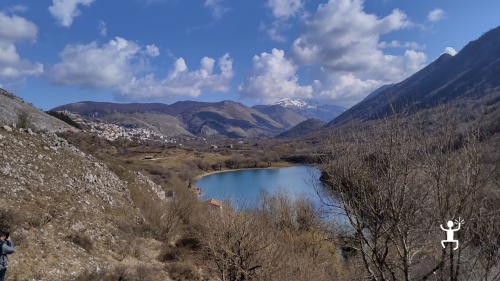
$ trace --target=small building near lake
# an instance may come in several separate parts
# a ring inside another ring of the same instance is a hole
[[[212,209],[222,209],[223,207],[223,202],[220,200],[218,200],[213,198],[207,201],[207,203],[209,208]]]

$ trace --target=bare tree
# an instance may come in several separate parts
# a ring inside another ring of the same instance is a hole
[[[376,125],[350,134],[332,138],[331,151],[323,163],[324,178],[332,190],[332,194],[340,201],[339,208],[345,213],[354,231],[353,242],[359,251],[360,262],[364,271],[362,278],[373,280],[428,280],[431,276],[440,280],[468,280],[465,274],[480,270],[477,264],[470,263],[471,257],[480,248],[471,246],[473,226],[479,223],[479,217],[486,214],[481,202],[485,197],[486,177],[481,159],[478,131],[472,130],[457,136],[457,128],[447,119],[434,131],[423,129],[423,119],[404,120],[394,117]],[[460,235],[461,248],[455,252],[449,247],[441,250],[439,245],[442,235],[439,225],[459,217],[468,221]],[[496,260],[491,256],[488,261]]]
[[[262,222],[258,217],[248,213],[242,212],[235,212],[226,207],[222,210],[213,210],[210,215],[204,239],[205,252],[212,264],[212,269],[220,281],[233,281],[256,280],[261,273],[263,267],[267,260],[268,254],[273,244],[271,233],[263,231]]]

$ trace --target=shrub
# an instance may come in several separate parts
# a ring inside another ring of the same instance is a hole
[[[222,170],[223,166],[224,168],[224,163],[218,162],[216,163],[211,165],[212,170],[220,170],[218,171]]]
[[[196,237],[188,236],[180,239],[176,244],[177,247],[186,248],[195,251],[200,249],[201,247],[201,243],[199,239]]]
[[[167,271],[172,280],[179,281],[193,281],[202,280],[202,276],[201,275],[196,268],[192,264],[178,263],[174,263],[169,265],[168,264]]]
[[[201,170],[206,171],[208,171],[210,167],[210,165],[205,161],[199,159],[195,159],[197,160],[194,160],[195,165]]]
[[[2,209],[0,209],[0,229],[1,231],[10,232],[13,230],[14,220],[14,215],[11,211]]]
[[[151,175],[159,176],[163,175],[163,170],[157,167],[152,167],[148,170]]]
[[[67,239],[73,243],[79,246],[88,252],[90,252],[93,248],[93,243],[91,239],[87,236],[85,234],[79,233],[74,233],[68,236],[67,235]]]
[[[30,117],[27,112],[21,111],[23,112],[18,113],[16,127],[21,128],[31,128],[32,126],[31,118]]]
[[[165,246],[163,247],[161,252],[159,258],[160,261],[165,262],[174,261],[178,259],[181,254],[181,253],[180,249],[176,247],[171,245],[165,244]]]

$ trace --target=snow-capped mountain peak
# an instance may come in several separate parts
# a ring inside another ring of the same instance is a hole
[[[286,108],[291,108],[308,109],[315,108],[315,106],[313,106],[302,100],[298,99],[283,99],[276,102],[276,105],[279,105]]]

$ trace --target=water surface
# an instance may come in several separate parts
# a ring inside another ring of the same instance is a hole
[[[251,208],[256,207],[262,192],[270,194],[283,194],[288,196],[292,199],[303,198],[307,198],[313,202],[318,207],[322,204],[315,188],[322,186],[319,180],[320,176],[320,172],[318,168],[314,166],[295,166],[291,167],[267,169],[249,169],[225,172],[208,175],[199,179],[195,184],[202,189],[202,199],[207,200],[211,198],[230,201],[233,206],[241,208]]]

